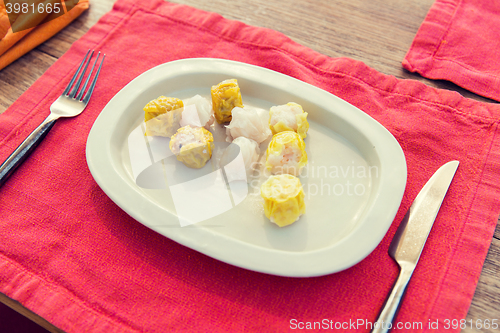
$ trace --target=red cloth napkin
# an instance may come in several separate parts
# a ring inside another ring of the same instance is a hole
[[[475,93],[500,102],[500,63],[498,56],[500,49],[500,2],[487,0],[436,0],[420,28],[403,62],[403,67],[412,72],[417,72],[426,78],[447,80]]]
[[[1,189],[0,258],[0,292],[16,300],[67,332],[283,332],[319,324],[342,332],[367,332],[382,306],[398,274],[398,267],[387,254],[388,246],[405,212],[423,185],[439,166],[450,160],[460,160],[460,166],[432,230],[398,316],[400,324],[415,326],[406,332],[437,332],[428,323],[437,323],[442,331],[451,321],[465,318],[489,247],[500,210],[500,153],[499,106],[466,99],[454,92],[435,89],[416,81],[400,80],[380,73],[355,60],[327,57],[295,43],[281,33],[225,19],[220,15],[158,0],[147,2],[119,0],[112,9],[0,117],[0,156],[2,160],[47,116],[50,105],[62,91],[88,47],[108,54],[96,90],[86,110],[78,117],[60,120],[33,154],[15,173]],[[85,147],[88,134],[99,112],[118,91],[139,74],[161,63],[188,57],[216,57],[240,61],[273,69],[325,89],[358,107],[381,123],[397,138],[405,153],[408,166],[408,181],[402,204],[391,228],[381,243],[365,260],[342,272],[316,278],[286,278],[249,271],[218,261],[178,244],[135,221],[111,201],[95,183],[86,164]],[[447,332],[460,331],[451,327]]]

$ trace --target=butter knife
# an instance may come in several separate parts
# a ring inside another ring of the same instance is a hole
[[[374,323],[372,333],[378,333],[389,332],[393,327],[393,321],[397,313],[400,304],[418,261],[436,217],[460,162],[452,161],[445,164],[439,168],[424,186],[415,199],[406,214],[397,230],[389,248],[389,254],[398,264],[400,268],[400,272],[397,280],[376,322]]]

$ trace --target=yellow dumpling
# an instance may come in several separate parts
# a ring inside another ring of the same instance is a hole
[[[180,122],[182,117],[183,105],[182,100],[172,97],[161,96],[156,99],[149,102],[143,109],[145,113],[146,135],[149,136],[158,136],[171,137],[180,127]]]
[[[302,106],[294,102],[290,102],[285,105],[274,106],[270,108],[269,126],[272,131],[273,135],[280,132],[287,131],[295,131],[303,138],[307,137],[307,132],[309,128],[309,124],[307,118],[308,113],[303,110]]]
[[[299,175],[302,169],[307,163],[307,154],[305,150],[305,145],[304,141],[299,134],[293,131],[283,131],[285,132],[280,132],[274,135],[266,151],[266,168],[271,171],[272,174],[288,174],[296,176]]]
[[[243,107],[242,99],[239,86],[236,79],[229,79],[224,81],[223,81],[217,85],[211,87],[212,104],[216,120],[219,124],[226,123],[230,122],[232,118],[232,114],[231,112],[234,107]]]
[[[172,137],[169,144],[169,148],[183,164],[191,168],[202,168],[212,156],[213,144],[213,135],[209,131],[202,127],[192,127],[188,125],[178,129],[178,130]]]
[[[264,200],[264,212],[267,218],[269,218],[271,222],[276,223],[280,228],[296,222],[305,211],[304,192],[299,178],[286,174],[281,175],[271,176],[267,181],[262,184],[261,189],[261,195]]]

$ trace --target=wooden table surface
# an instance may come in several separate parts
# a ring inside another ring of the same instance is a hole
[[[457,91],[466,97],[492,103],[494,102],[483,98],[444,81],[431,81],[404,70],[401,63],[434,0],[408,1],[404,0],[235,0],[176,0],[171,2],[181,3],[205,10],[219,13],[229,19],[239,20],[250,25],[265,27],[280,31],[295,41],[323,54],[333,57],[347,57],[359,60],[382,73],[392,75],[402,79],[413,79],[435,87]],[[90,0],[91,8],[54,37],[30,52],[0,72],[0,113],[4,111],[60,57],[68,50],[72,43],[82,36],[103,15],[112,8],[114,0]],[[474,322],[495,319],[500,322],[500,280],[498,276],[500,269],[500,228],[498,225],[468,314],[466,319]],[[20,312],[52,332],[60,332],[57,328],[23,307],[18,303],[0,294],[0,301]],[[473,329],[469,327],[462,332],[498,332],[498,329]]]

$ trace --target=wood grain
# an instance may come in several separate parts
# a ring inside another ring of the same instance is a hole
[[[63,331],[59,329],[44,319],[23,306],[18,302],[8,297],[1,293],[0,294],[0,302],[4,304],[30,319],[37,324],[43,328],[44,328],[50,332],[55,333],[62,333]]]
[[[279,31],[301,44],[323,54],[333,57],[347,57],[359,60],[382,73],[404,79],[418,80],[430,86],[457,91],[466,97],[488,102],[494,102],[464,90],[449,82],[428,80],[416,74],[410,73],[402,68],[401,63],[434,0],[409,1],[405,0],[243,0],[236,1],[218,0],[178,0],[173,2],[189,5],[203,10],[216,12],[227,18],[241,21],[251,25],[264,27]],[[4,111],[53,63],[104,14],[111,9],[114,1],[110,0],[91,1],[90,9],[53,38],[41,45],[0,72],[0,113]],[[500,284],[498,276],[500,269],[500,227],[497,227],[467,318],[473,322],[495,319],[500,320]],[[18,303],[0,295],[0,300],[38,323],[52,332],[60,331]],[[498,332],[498,329],[477,329],[468,327],[462,332]]]
[[[493,329],[493,327],[487,328],[483,327],[486,319],[489,319],[491,324],[491,319],[497,319],[497,323],[500,322],[500,300],[498,296],[500,291],[500,282],[497,275],[500,271],[500,239],[494,238],[491,244],[489,252],[484,264],[481,276],[468,314],[466,320],[471,322],[467,323],[468,327],[461,331],[466,333],[479,332],[489,332],[487,333],[499,332],[500,328]]]

